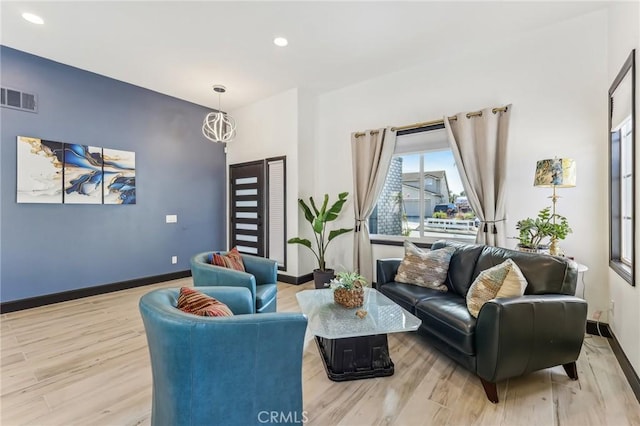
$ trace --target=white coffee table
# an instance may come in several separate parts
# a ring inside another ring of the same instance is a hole
[[[382,294],[371,288],[365,288],[364,307],[349,309],[334,303],[332,289],[307,290],[297,293],[296,297],[303,313],[308,316],[308,325],[310,332],[314,334],[328,376],[331,380],[339,381],[388,376],[394,374],[394,365],[389,356],[387,333],[417,331],[422,321]],[[367,315],[362,319],[356,316],[357,309],[367,310]]]

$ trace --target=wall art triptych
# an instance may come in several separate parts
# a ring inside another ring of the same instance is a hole
[[[135,152],[125,151],[91,146],[50,141],[36,138],[17,136],[17,203],[108,204],[136,204],[135,167]]]

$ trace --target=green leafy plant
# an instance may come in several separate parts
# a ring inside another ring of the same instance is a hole
[[[433,218],[442,219],[447,219],[448,217],[448,216],[446,212],[438,211],[439,212],[434,212],[432,216]]]
[[[546,207],[539,212],[536,218],[527,218],[517,222],[516,228],[519,232],[519,241],[521,246],[524,247],[535,249],[542,245],[545,238],[563,240],[572,231],[565,216],[557,214],[553,215],[550,211],[550,207]]]
[[[356,272],[340,272],[336,274],[336,278],[331,281],[331,288],[343,288],[347,290],[355,289],[359,282],[359,286],[366,286],[367,282],[366,278]]]
[[[322,206],[318,209],[313,197],[309,197],[309,205],[302,199],[298,200],[299,205],[304,213],[305,218],[310,225],[314,233],[314,244],[308,239],[296,237],[288,240],[288,244],[300,244],[310,249],[316,258],[318,263],[318,269],[322,271],[326,271],[325,256],[327,247],[331,241],[340,235],[350,232],[354,228],[342,228],[334,230],[330,230],[327,235],[327,224],[335,220],[339,215],[347,199],[348,192],[338,193],[338,200],[329,207],[329,195],[325,193]]]

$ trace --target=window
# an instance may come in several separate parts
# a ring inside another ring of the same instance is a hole
[[[631,133],[631,121],[630,116],[617,130],[617,136],[620,140],[621,157],[620,166],[620,188],[621,210],[621,230],[620,261],[631,267],[632,261],[632,251],[633,231],[632,227],[633,209],[633,168],[632,164],[633,152]]]
[[[377,239],[402,239],[407,238],[431,242],[442,238],[474,241],[478,230],[479,221],[469,206],[455,162],[443,125],[437,125],[415,131],[398,132],[396,148],[380,197],[369,220],[369,232]]]
[[[634,66],[634,50],[632,52],[609,90],[610,170],[609,200],[610,214],[610,267],[629,283],[634,286],[634,271],[635,251],[634,246],[635,224],[635,204],[634,127],[635,84],[632,77],[635,73]]]

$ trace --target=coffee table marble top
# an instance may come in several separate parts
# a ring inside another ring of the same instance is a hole
[[[330,339],[346,338],[417,330],[422,321],[382,294],[371,288],[365,288],[364,304],[361,308],[349,309],[335,303],[333,299],[333,289],[308,290],[297,292],[296,297],[303,313],[308,317],[308,328],[314,335]],[[355,315],[358,309],[367,310],[367,315],[362,319]]]

